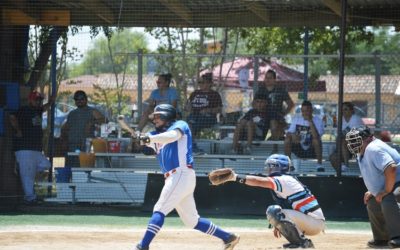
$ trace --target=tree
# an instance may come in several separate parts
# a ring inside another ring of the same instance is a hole
[[[127,53],[134,53],[141,49],[147,52],[148,41],[147,40],[144,33],[128,30],[130,29],[118,30],[107,27],[102,27],[101,32],[105,35],[94,40],[93,44],[83,57],[82,63],[74,65],[69,69],[69,77],[74,77],[82,75],[93,75],[103,73],[114,73],[122,74],[127,68],[132,73],[136,72],[136,65],[135,58],[127,56]],[[95,36],[100,32],[98,29],[94,30],[92,29],[91,33]],[[110,49],[114,55],[110,57]]]
[[[254,51],[256,54],[277,55],[300,55],[304,54],[304,40],[305,28],[250,28],[248,29],[242,29],[241,37],[247,39],[247,48]],[[340,46],[340,28],[335,26],[329,27],[309,29],[309,42],[310,54],[338,54]],[[373,40],[373,33],[370,29],[363,27],[348,27],[346,36],[345,53],[351,53],[355,51],[354,45],[363,42],[367,44],[371,44]],[[310,67],[311,73],[324,74],[329,70],[334,73],[338,73],[338,59],[320,59],[318,60],[310,60]],[[294,63],[295,59],[284,58],[281,59],[289,63]],[[345,62],[349,65],[355,60],[349,59]]]

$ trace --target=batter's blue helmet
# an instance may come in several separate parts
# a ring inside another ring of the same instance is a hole
[[[352,128],[346,135],[346,140],[349,151],[353,154],[357,154],[360,153],[362,144],[363,144],[363,140],[372,136],[373,135],[370,130],[367,126],[359,126],[361,127]]]
[[[290,159],[288,156],[281,154],[273,154],[266,159],[265,164],[266,167],[265,168],[269,174],[276,173],[285,173],[291,170],[292,164]]]
[[[154,108],[154,112],[149,116],[150,119],[154,119],[154,115],[158,114],[160,115],[160,119],[168,122],[176,119],[177,113],[175,107],[169,104],[159,104]]]

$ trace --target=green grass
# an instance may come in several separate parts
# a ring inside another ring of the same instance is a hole
[[[107,214],[90,213],[90,211],[83,213],[75,214],[72,212],[60,214],[46,214],[46,212],[39,212],[31,214],[11,213],[0,215],[0,227],[19,226],[27,226],[31,225],[38,226],[70,226],[93,227],[121,228],[144,227],[148,224],[150,213],[134,212],[114,212]],[[264,216],[225,216],[205,215],[204,217],[211,219],[214,223],[223,227],[254,228],[254,229],[267,228],[268,224]],[[327,228],[333,230],[370,230],[368,221],[329,220],[327,223]],[[173,214],[166,218],[165,225],[169,227],[183,227],[183,224],[177,215]]]

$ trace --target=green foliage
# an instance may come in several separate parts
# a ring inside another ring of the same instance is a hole
[[[300,55],[304,54],[304,41],[305,29],[301,28],[258,28],[242,29],[241,33],[241,37],[247,39],[247,48],[253,50],[256,54],[279,55]],[[338,54],[340,49],[340,29],[337,27],[327,27],[323,28],[317,28],[309,29],[309,54]],[[354,45],[362,42],[369,45],[373,42],[373,32],[369,29],[362,27],[348,27],[347,31],[345,49],[346,54],[355,52]],[[328,70],[335,74],[338,70],[338,59],[325,59],[321,60],[310,60],[310,67],[311,73],[318,74],[325,74]],[[286,59],[282,59],[287,63],[294,63],[293,59]],[[346,62],[348,67],[354,60],[349,58]]]
[[[129,73],[136,73],[136,62],[133,56],[131,57],[125,53],[134,53],[141,49],[145,52],[148,52],[147,45],[148,43],[144,34],[140,32],[133,31],[126,29],[122,30],[114,30],[108,27],[103,27],[104,36],[96,39],[91,47],[86,53],[81,64],[73,65],[70,70],[70,77],[73,77],[83,75],[93,75],[103,73],[114,73],[112,68],[115,68],[115,72],[119,74],[124,72],[125,68],[129,69]],[[99,34],[99,29],[92,28],[90,32],[91,36],[93,37]],[[113,54],[113,59],[110,57],[108,44],[108,40],[110,40],[110,48]]]

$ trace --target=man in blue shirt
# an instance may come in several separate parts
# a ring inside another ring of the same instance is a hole
[[[360,126],[362,127],[352,128],[346,135],[346,139],[349,150],[352,154],[357,155],[357,159],[363,179],[368,191],[364,195],[364,202],[366,205],[374,239],[368,242],[368,246],[372,248],[387,246],[394,248],[400,248],[400,168],[398,167],[400,162],[400,154],[394,149],[384,142],[374,137],[367,126]]]

